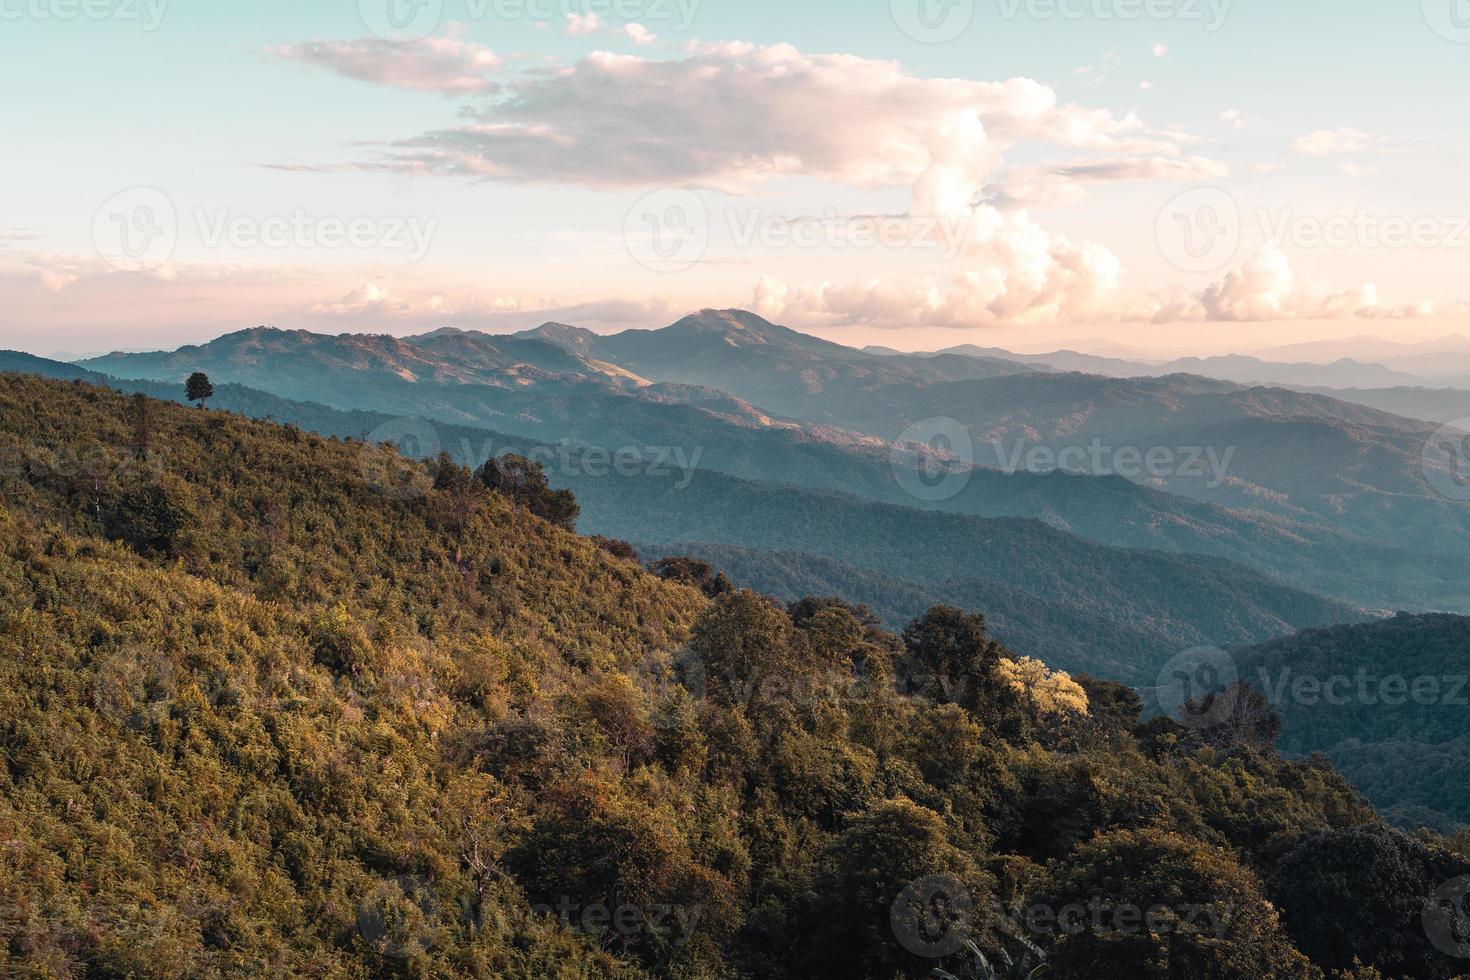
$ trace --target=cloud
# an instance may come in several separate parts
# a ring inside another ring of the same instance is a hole
[[[1159,324],[1197,322],[1252,322],[1305,319],[1391,319],[1433,315],[1437,308],[1428,300],[1400,307],[1382,304],[1372,283],[1342,293],[1299,279],[1286,255],[1273,245],[1263,246],[1239,268],[1200,292],[1177,291],[1130,300],[1119,296],[1116,290],[1120,269],[1110,255],[1094,250],[1074,249],[1061,242],[1052,262],[1034,266],[1048,269],[1054,282],[1016,282],[998,270],[973,271],[942,281],[932,277],[881,276],[842,285],[827,283],[792,285],[767,275],[755,285],[751,302],[761,314],[812,326],[862,325],[897,329],[915,326],[958,328],[1057,322],[1151,322]]]
[[[1237,130],[1244,128],[1246,124],[1240,111],[1232,109],[1222,112],[1219,118],[1221,122]]]
[[[650,46],[658,43],[658,37],[642,25],[637,23],[629,23],[622,29],[629,39],[639,46]]]
[[[596,13],[580,14],[571,12],[568,16],[568,23],[565,29],[566,34],[572,36],[583,36],[595,34],[601,30],[603,26],[601,18]]]
[[[1060,102],[1051,88],[1025,77],[1001,81],[923,78],[906,73],[897,63],[842,55],[807,55],[789,45],[693,44],[677,60],[653,60],[598,51],[567,70],[522,75],[491,103],[467,112],[472,124],[399,142],[377,166],[406,173],[468,176],[490,180],[581,185],[590,188],[703,187],[741,194],[781,177],[804,177],[864,189],[908,187],[912,196],[909,216],[963,229],[960,240],[946,243],[968,269],[951,285],[889,291],[883,284],[820,289],[820,304],[838,316],[892,315],[900,308],[924,322],[1031,320],[1087,315],[1117,288],[1119,263],[1105,247],[1052,235],[1019,209],[1021,204],[1068,198],[1095,183],[1129,180],[1213,178],[1229,173],[1221,164],[1184,153],[1188,135],[1151,130],[1137,117]],[[1003,163],[1006,152],[1024,144],[1045,144],[1085,153],[1084,158],[1006,174]]]
[[[401,316],[422,315],[436,312],[443,307],[443,298],[436,295],[422,301],[414,302],[393,294],[389,290],[369,281],[354,289],[337,301],[315,304],[310,311],[314,313],[338,316],[368,313]]]
[[[503,61],[490,48],[453,37],[430,37],[415,42],[395,43],[372,37],[343,41],[319,41],[273,48],[270,52],[280,59],[316,66],[350,78],[405,89],[429,91],[455,96],[493,93],[500,85],[486,75],[502,67]]]
[[[1354,178],[1364,178],[1378,176],[1380,172],[1376,167],[1360,165],[1350,161],[1339,164],[1339,171],[1346,176]]]
[[[680,60],[653,60],[598,51],[567,70],[520,75],[499,99],[470,113],[471,125],[431,132],[396,144],[396,152],[378,165],[411,173],[456,175],[498,180],[574,184],[598,188],[671,185],[708,187],[738,192],[775,177],[806,176],[865,188],[914,184],[945,154],[973,186],[983,184],[1008,148],[1030,140],[1109,152],[1179,152],[1174,136],[1150,132],[1138,118],[1060,103],[1051,88],[1023,77],[1001,82],[923,78],[907,74],[895,63],[841,55],[807,55],[786,44],[766,47],[735,43],[693,46]]]
[[[1157,58],[1166,58],[1169,54],[1170,50],[1168,45],[1163,43],[1155,43],[1152,47],[1152,53]]]
[[[993,187],[995,199],[1002,204],[1014,206],[1052,206],[1075,202],[1084,198],[1090,184],[1139,180],[1215,180],[1229,177],[1230,169],[1224,164],[1199,155],[1092,158],[1026,168],[1014,168],[1004,172]]]
[[[1376,287],[1370,283],[1348,291],[1334,291],[1320,284],[1301,281],[1287,256],[1276,244],[1266,244],[1253,253],[1241,267],[1183,303],[1161,304],[1151,318],[1156,322],[1194,321],[1217,322],[1251,322],[1304,319],[1390,319],[1432,315],[1436,309],[1427,301],[1396,307],[1381,303]]]
[[[1358,129],[1348,128],[1341,128],[1334,130],[1322,130],[1311,133],[1295,141],[1292,148],[1299,154],[1309,156],[1321,156],[1351,154],[1365,151],[1381,145],[1386,139],[1374,136]]]
[[[675,308],[667,297],[657,296],[641,301],[614,299],[567,303],[550,296],[530,297],[502,294],[483,297],[469,295],[452,301],[439,292],[408,296],[376,282],[365,282],[339,299],[312,304],[305,313],[334,320],[355,319],[373,323],[412,324],[415,328],[449,326],[467,329],[521,329],[552,320],[587,326],[648,326],[664,324]]]

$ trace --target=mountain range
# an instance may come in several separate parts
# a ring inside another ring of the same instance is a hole
[[[448,330],[406,339],[354,336],[331,338],[268,330],[246,331],[178,352],[112,355],[87,365],[126,378],[175,378],[193,369],[294,400],[493,429],[510,435],[585,445],[677,447],[702,468],[750,480],[841,492],[919,510],[942,510],[982,517],[1033,517],[1105,544],[1227,557],[1306,588],[1370,608],[1467,609],[1461,539],[1470,509],[1441,495],[1425,474],[1424,445],[1438,426],[1311,393],[1239,385],[1192,376],[1123,379],[1040,370],[1003,359],[957,353],[938,358],[902,357],[851,350],[797,333],[739,311],[704,311],[661,331],[632,331],[608,337],[556,323],[510,338]],[[939,448],[894,445],[909,425],[934,419],[953,420],[972,445],[974,465]],[[1156,449],[1172,455],[1174,466],[1155,473],[1127,471],[1118,458]],[[966,473],[950,496],[925,493],[918,471]],[[1109,453],[1099,466],[1087,453],[1095,444]],[[1066,468],[1102,479],[1069,479]],[[1030,465],[1035,450],[1044,450],[1043,466]]]

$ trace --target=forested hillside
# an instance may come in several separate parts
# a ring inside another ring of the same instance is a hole
[[[1284,723],[1281,749],[1294,753],[1324,752],[1376,804],[1405,825],[1427,824],[1447,829],[1470,824],[1470,618],[1447,615],[1401,615],[1380,622],[1306,631],[1239,652],[1236,657],[1241,677],[1269,694]]]
[[[1325,762],[1282,762],[1258,728],[1213,738],[1163,720],[1141,725],[1137,696],[1115,684],[1057,674],[991,641],[979,616],[933,609],[897,637],[841,603],[807,600],[784,609],[750,592],[696,588],[651,576],[618,549],[546,522],[457,465],[406,463],[387,450],[76,384],[0,375],[0,915],[0,967],[7,976],[143,976],[864,978],[1025,976],[1040,959],[1054,977],[1455,977],[1458,909],[1423,903],[1470,868],[1459,842],[1388,831]]]

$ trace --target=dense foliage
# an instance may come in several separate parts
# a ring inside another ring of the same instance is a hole
[[[1430,825],[1447,832],[1470,823],[1470,675],[1466,669],[1466,653],[1470,648],[1470,618],[1450,615],[1401,615],[1375,623],[1306,631],[1240,652],[1236,657],[1241,677],[1267,693],[1283,719],[1282,750],[1291,753],[1322,752],[1398,822],[1408,826]]]
[[[786,607],[732,588],[711,598],[544,520],[460,472],[404,462],[389,450],[306,435],[295,429],[151,402],[141,427],[137,403],[105,389],[0,375],[0,850],[0,970],[8,976],[325,976],[921,978],[937,968],[966,979],[1047,956],[1054,977],[1314,977],[1344,953],[1314,903],[1345,876],[1311,854],[1374,834],[1415,873],[1361,886],[1398,915],[1470,865],[1445,843],[1390,832],[1324,762],[1288,763],[1260,746],[1217,747],[1165,726],[1139,727],[1139,699],[1117,683],[1060,675],[993,642],[981,617],[937,608],[899,638],[845,603],[813,599]],[[1442,935],[1390,920],[1344,950],[1392,978],[1414,963],[1453,972]],[[1287,885],[1273,874],[1294,860]]]

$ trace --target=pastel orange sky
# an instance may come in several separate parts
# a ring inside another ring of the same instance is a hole
[[[11,191],[0,217],[0,345],[46,354],[176,346],[256,324],[334,332],[419,333],[447,325],[503,332],[555,319],[604,331],[664,325],[699,307],[740,307],[847,344],[926,349],[969,343],[1034,351],[1092,337],[1163,354],[1250,351],[1290,342],[1363,334],[1413,341],[1469,331],[1470,206],[1463,193],[1469,40],[1444,0],[1274,4],[1161,0],[1138,15],[1127,0],[814,2],[802,5],[701,0],[357,0],[305,5],[269,0],[238,11],[168,3],[97,3],[81,16],[65,5],[39,0],[6,8],[0,79],[32,96],[9,104],[0,143]]]

